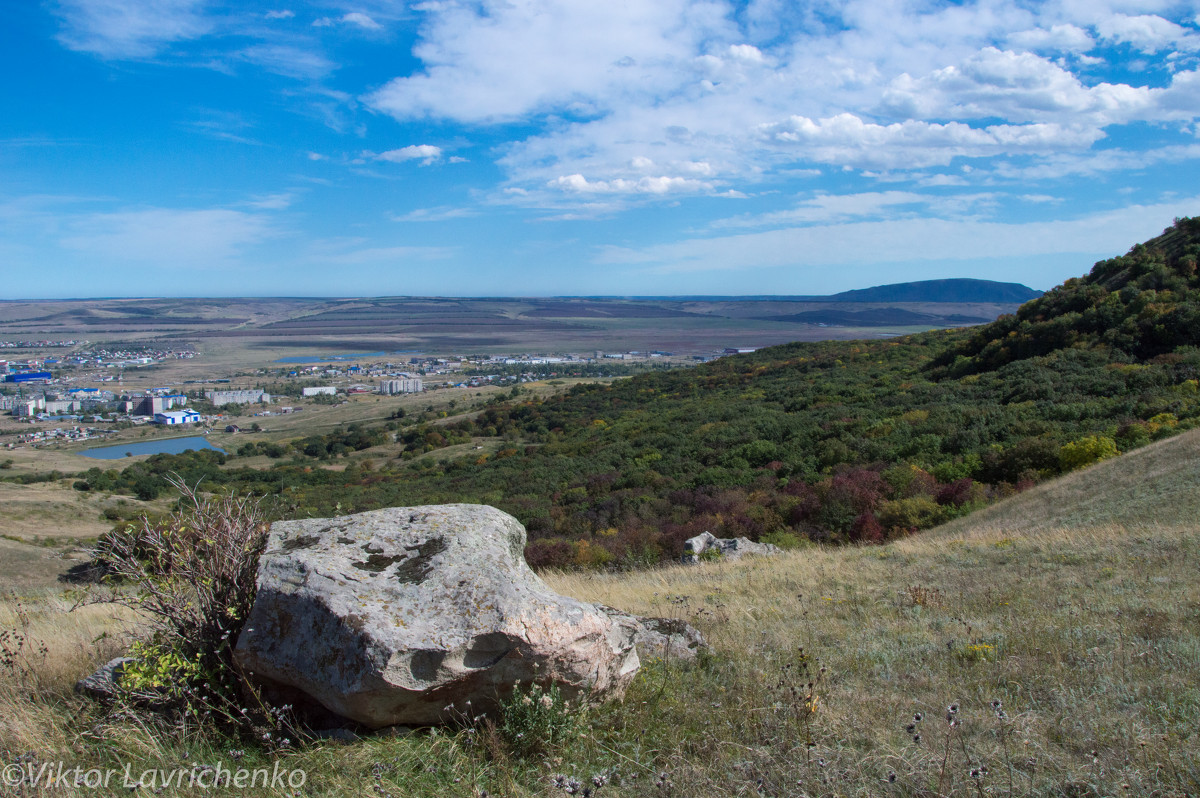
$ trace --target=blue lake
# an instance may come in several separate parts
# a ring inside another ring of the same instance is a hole
[[[204,437],[191,437],[162,439],[138,442],[131,442],[113,446],[81,450],[78,454],[95,459],[123,459],[127,453],[135,455],[157,454],[161,453],[178,454],[188,450],[210,449],[224,453],[221,449],[210,444]]]
[[[321,356],[293,356],[277,359],[271,362],[279,363],[292,364],[323,362],[340,362],[370,357],[383,357],[390,353],[382,352],[359,353],[355,353],[343,355]]]

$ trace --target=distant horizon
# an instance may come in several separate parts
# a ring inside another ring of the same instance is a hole
[[[372,299],[462,299],[481,300],[544,299],[584,299],[668,301],[730,300],[734,301],[819,299],[859,290],[934,282],[967,281],[1019,287],[1042,293],[1049,289],[1038,289],[1021,283],[969,278],[941,278],[866,286],[828,294],[669,294],[633,295],[611,294],[553,294],[549,295],[521,294],[500,295],[496,294],[473,295],[469,294],[373,294],[342,295],[332,294],[292,295],[182,295],[128,295],[61,297],[24,297],[0,298],[0,303],[39,302],[65,302],[174,299],[314,299],[337,300]]]

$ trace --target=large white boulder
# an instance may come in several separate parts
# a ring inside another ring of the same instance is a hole
[[[263,685],[295,689],[340,716],[371,727],[434,724],[490,710],[515,684],[556,683],[566,695],[599,698],[620,696],[640,665],[634,645],[639,626],[611,617],[592,605],[553,593],[524,561],[525,530],[515,518],[489,506],[460,504],[393,508],[330,519],[309,519],[274,523],[259,566],[257,597],[235,650],[238,663]]]

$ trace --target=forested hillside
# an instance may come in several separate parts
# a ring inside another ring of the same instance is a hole
[[[218,468],[218,455],[160,456],[117,473],[94,469],[83,477],[84,488],[157,491],[166,472],[176,470],[189,481],[281,496],[280,513],[294,515],[343,513],[393,505],[450,502],[486,502],[515,514],[530,530],[528,556],[533,565],[592,566],[648,564],[679,553],[684,539],[707,530],[721,536],[745,535],[786,545],[803,541],[881,541],[939,523],[1042,480],[1195,425],[1200,414],[1200,283],[1196,275],[1200,220],[1183,219],[1165,233],[1022,306],[1018,314],[981,327],[876,341],[797,343],[716,361],[699,368],[648,374],[608,385],[584,385],[548,400],[500,402],[471,417],[449,423],[410,418],[276,447],[272,469]],[[497,437],[507,442],[497,453],[442,458],[436,452],[450,445]],[[368,465],[355,459],[394,434],[406,445],[401,457]],[[344,472],[318,467],[325,461],[349,457]]]

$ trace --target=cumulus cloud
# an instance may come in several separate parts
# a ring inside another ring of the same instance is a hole
[[[845,113],[816,121],[800,116],[794,116],[783,122],[763,126],[760,130],[763,139],[778,146],[796,148],[803,159],[817,162],[843,164],[864,168],[878,168],[946,166],[956,157],[988,157],[1003,153],[1045,153],[1087,147],[1103,135],[1099,130],[1084,128],[1067,128],[1057,124],[1000,125],[975,128],[959,121],[943,124],[915,121],[882,125],[865,122],[852,114]]]
[[[442,148],[427,144],[420,145],[412,145],[397,149],[389,150],[374,156],[378,160],[400,163],[412,160],[420,160],[423,165],[430,165],[442,157]]]
[[[664,176],[648,176],[633,180],[618,178],[610,180],[599,180],[589,181],[581,173],[558,177],[547,183],[548,187],[575,194],[640,194],[663,195],[673,193],[695,193],[713,190],[713,184],[702,181],[680,177]]]
[[[1086,30],[1069,23],[1059,23],[1048,28],[1037,28],[1013,33],[1006,39],[1010,44],[1019,49],[1059,52],[1084,53],[1095,47],[1095,41]]]
[[[916,170],[949,164],[956,158],[1050,157],[1061,153],[1090,151],[1115,126],[1144,121],[1187,121],[1200,113],[1200,94],[1180,61],[1171,85],[1133,85],[1125,79],[1096,79],[1103,70],[1090,56],[1100,42],[1126,41],[1144,49],[1183,45],[1191,29],[1158,0],[1074,0],[1026,7],[987,0],[897,8],[893,0],[848,0],[813,16],[779,0],[757,0],[736,9],[721,0],[636,0],[601,9],[563,0],[504,2],[497,0],[440,0],[419,6],[423,16],[415,54],[422,66],[362,98],[367,105],[405,122],[427,118],[500,128],[514,122],[527,127],[502,149],[499,163],[528,202],[612,195],[668,196],[678,192],[721,193],[817,164],[874,170]],[[963,176],[924,176],[925,185],[962,185]]]
[[[889,113],[912,118],[974,118],[997,117],[1015,121],[1053,121],[1068,124],[1102,126],[1125,122],[1151,110],[1155,100],[1150,88],[1108,83],[1089,86],[1059,65],[1033,53],[1004,51],[994,47],[986,47],[960,64],[948,66],[921,78],[914,78],[906,74],[895,78],[883,97],[881,107]]]
[[[707,35],[730,28],[720,4],[704,4],[688,0],[639,0],[607,5],[551,0],[539,3],[470,2],[466,0],[446,0],[425,4],[426,26],[414,53],[425,65],[417,74],[397,78],[365,98],[368,105],[402,119],[429,117],[475,122],[509,121],[527,114],[562,108],[583,116],[606,112],[625,96],[653,97],[659,90],[674,88],[681,65],[692,62]]]
[[[1097,26],[1098,31],[1103,38],[1118,43],[1128,44],[1140,52],[1149,53],[1157,53],[1170,47],[1182,47],[1188,50],[1196,50],[1200,44],[1200,40],[1181,26],[1156,15],[1147,14],[1132,16],[1121,14],[1115,14],[1099,22]]]
[[[152,57],[174,42],[201,37],[212,30],[213,22],[204,14],[205,0],[145,0],[138,2],[123,0],[62,0],[56,10],[64,25],[57,39],[69,49],[87,52],[109,59],[135,59]]]
[[[441,131],[464,124],[492,146],[472,158],[492,153],[505,178],[487,194],[495,201],[551,209],[567,219],[688,196],[738,197],[770,190],[802,176],[849,174],[865,182],[898,183],[931,193],[1031,179],[1093,174],[1178,158],[1200,117],[1200,91],[1194,13],[1175,0],[1057,0],[1051,4],[983,0],[942,3],[872,0],[802,4],[773,0],[633,0],[605,5],[567,0],[429,0],[402,11],[414,26],[415,45],[402,44],[417,66],[378,77],[360,97],[324,95],[306,100],[339,133],[365,135],[365,126],[351,112],[359,102],[404,124],[433,120]],[[241,13],[195,0],[61,0],[62,42],[107,58],[148,57],[183,49],[183,43],[204,37],[205,54],[318,84],[338,68],[320,46],[322,33],[307,25],[266,25],[295,15],[287,9]],[[328,4],[313,25],[365,33],[391,27],[403,14],[385,2]],[[846,222],[870,218],[828,199],[814,199],[746,224]],[[869,191],[855,185],[850,202],[879,215],[953,211],[946,206],[904,201],[904,192]],[[379,153],[364,150],[358,162],[445,164],[463,160],[432,144],[415,144]],[[1129,51],[1144,54],[1142,78],[1130,79]],[[433,209],[394,217],[407,222],[439,218]],[[1147,142],[1142,149],[1128,143],[1133,129]],[[980,192],[969,212],[989,207]]]

